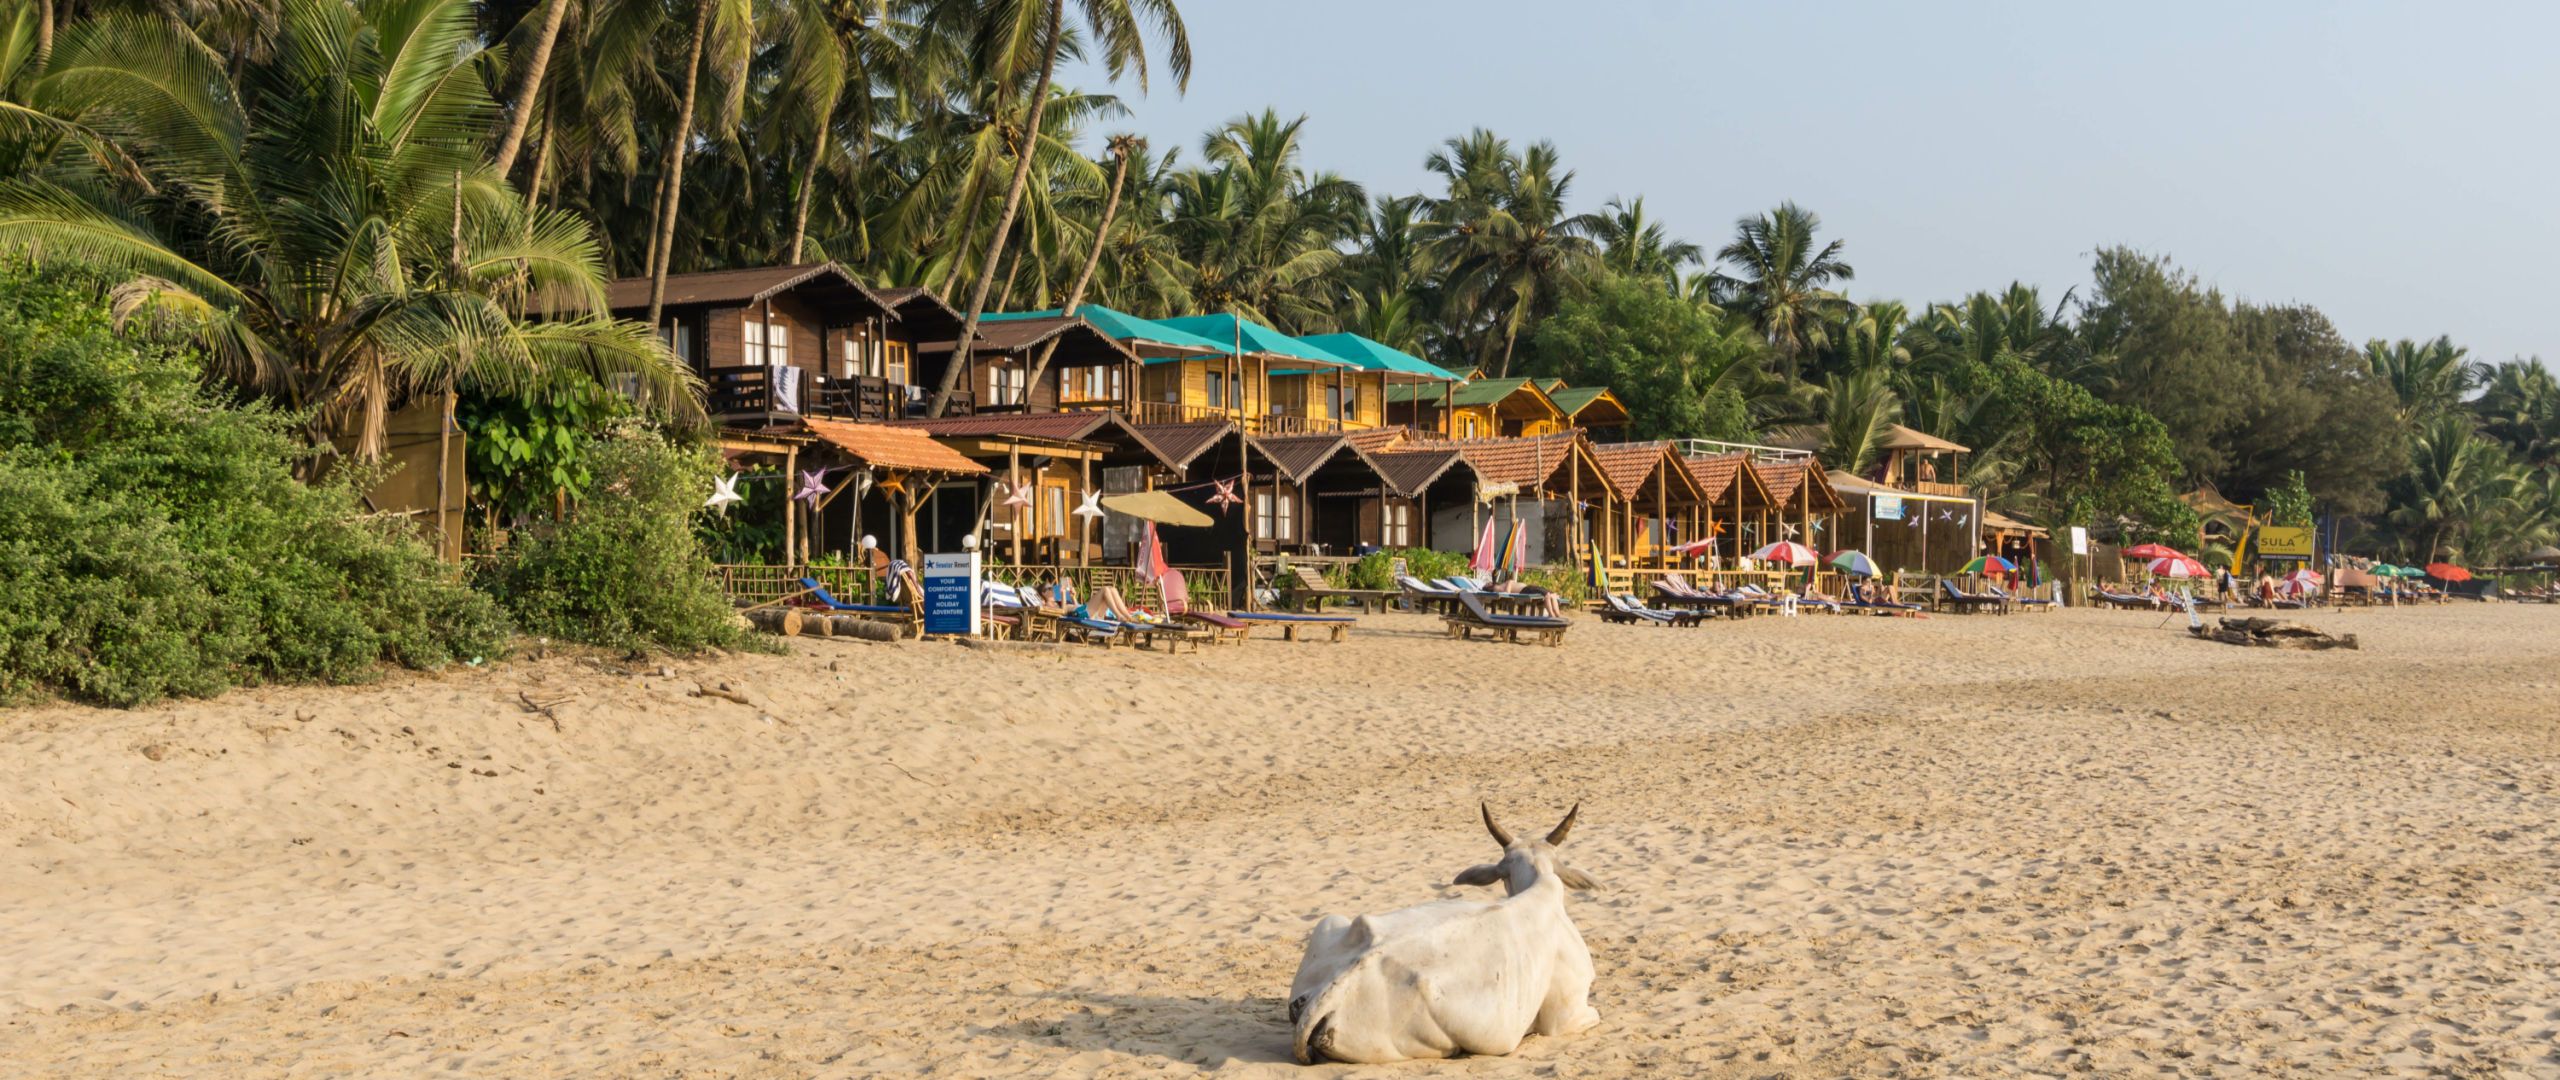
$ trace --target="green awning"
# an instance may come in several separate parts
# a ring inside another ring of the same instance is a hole
[[[1231,349],[1226,343],[1155,321],[1141,318],[1099,305],[1083,304],[1075,307],[1075,314],[1145,358],[1149,363],[1168,362],[1190,357],[1227,354]],[[992,313],[981,316],[983,321],[1003,321],[1060,316],[1060,308],[1039,311]]]
[[[1417,376],[1443,381],[1455,381],[1455,376],[1433,364],[1356,333],[1336,333],[1301,337],[1301,341],[1311,344],[1360,368]]]
[[[1349,360],[1332,355],[1321,348],[1257,323],[1227,314],[1176,316],[1156,321],[1166,326],[1185,331],[1222,344],[1221,352],[1241,344],[1243,355],[1296,364],[1310,364],[1322,367],[1353,366]]]

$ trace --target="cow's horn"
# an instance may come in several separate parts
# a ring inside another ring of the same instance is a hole
[[[1488,805],[1480,801],[1480,807],[1484,823],[1492,837],[1501,845],[1507,848],[1511,845],[1513,841],[1510,835],[1494,821]]]
[[[1550,845],[1561,845],[1566,839],[1578,816],[1579,806],[1578,801],[1560,823],[1551,832],[1545,841]]]

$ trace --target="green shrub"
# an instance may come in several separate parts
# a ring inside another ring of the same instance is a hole
[[[680,446],[637,424],[624,422],[590,438],[578,455],[589,474],[587,487],[575,496],[568,520],[542,520],[515,531],[510,543],[484,571],[483,579],[526,632],[617,648],[656,647],[679,651],[741,646],[750,639],[738,627],[735,612],[712,580],[712,565],[695,531],[694,520],[722,467],[717,453],[706,446]]]
[[[1555,593],[1566,606],[1577,605],[1588,599],[1590,593],[1589,582],[1585,575],[1570,568],[1533,567],[1522,575],[1522,582]]]
[[[354,491],[362,469],[315,488],[294,478],[292,464],[304,454],[292,416],[220,401],[202,389],[197,357],[118,336],[98,295],[63,283],[0,271],[0,699],[50,692],[107,704],[134,705],[170,696],[207,696],[241,683],[308,680],[355,682],[373,678],[385,660],[424,669],[503,652],[508,628],[492,603],[452,577],[402,520],[363,516]]]
[[[1439,577],[1467,573],[1469,555],[1421,548],[1382,549],[1362,557],[1341,574],[1344,580],[1335,583],[1347,588],[1392,590],[1397,588],[1392,576],[1392,561],[1399,558],[1406,560],[1409,574],[1427,581]]]

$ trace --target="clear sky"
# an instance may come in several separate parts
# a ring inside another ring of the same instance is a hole
[[[1150,94],[1118,86],[1131,114],[1095,132],[1134,131],[1196,163],[1200,134],[1230,117],[1267,107],[1308,116],[1308,164],[1363,182],[1373,194],[1435,190],[1421,162],[1442,140],[1481,125],[1520,143],[1550,139],[1575,173],[1576,209],[1635,194],[1678,235],[1714,250],[1739,218],[1790,198],[1818,212],[1858,273],[1849,295],[1924,303],[2024,280],[2054,299],[2087,279],[2091,251],[2109,243],[2166,253],[2233,298],[2318,305],[2351,341],[2450,333],[2479,359],[2560,355],[2552,258],[2560,252],[2560,5],[2412,3],[2036,4],[1942,3],[1710,3],[1669,0],[1182,0],[1196,59],[1188,94],[1178,95],[1159,65]],[[1085,89],[1103,89],[1098,70],[1062,73]]]

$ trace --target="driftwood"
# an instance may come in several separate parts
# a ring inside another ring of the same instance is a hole
[[[820,636],[825,636],[873,642],[894,642],[902,636],[902,628],[898,625],[853,615],[812,615],[804,625],[804,634],[807,626],[824,624],[825,629]]]
[[[2259,617],[2226,617],[2218,620],[2219,626],[2210,628],[2200,624],[2190,625],[2191,633],[2200,638],[2238,645],[2302,650],[2359,649],[2355,634],[2331,635],[2298,623]]]
[[[745,611],[745,616],[755,627],[766,632],[792,637],[802,632],[804,621],[800,609],[788,607],[769,607]]]

